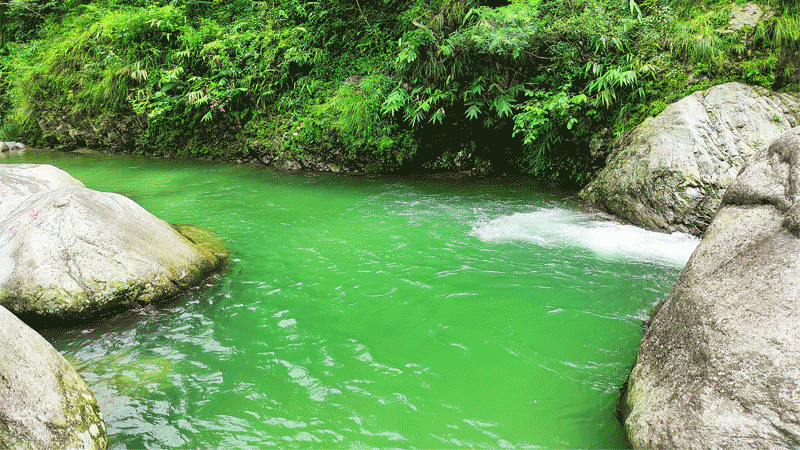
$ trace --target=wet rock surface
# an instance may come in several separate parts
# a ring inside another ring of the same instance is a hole
[[[221,245],[200,245],[180,232],[178,228],[154,216],[131,200],[118,194],[97,191],[83,187],[79,181],[52,166],[0,164],[0,303],[16,314],[26,318],[84,320],[103,312],[128,308],[173,297],[198,284],[221,268],[226,257],[225,250]]]

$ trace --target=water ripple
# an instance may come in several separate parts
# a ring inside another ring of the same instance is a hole
[[[528,180],[413,179],[279,173],[263,169],[186,161],[176,170],[173,161],[129,158],[90,160],[66,156],[26,152],[26,162],[54,162],[96,189],[123,191],[166,220],[203,225],[220,233],[233,251],[234,268],[217,284],[162,306],[146,308],[78,330],[53,333],[53,344],[76,366],[95,392],[108,424],[111,449],[170,448],[603,448],[625,445],[620,426],[613,414],[619,388],[633,362],[646,311],[667,293],[696,242],[691,238],[643,232],[576,211],[558,196]]]

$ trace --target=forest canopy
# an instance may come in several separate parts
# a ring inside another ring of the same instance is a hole
[[[747,6],[742,1],[634,0],[266,0],[0,0],[0,140],[21,140],[35,145],[66,149],[79,145],[126,153],[234,159],[315,158],[374,172],[436,170],[519,172],[584,184],[601,168],[614,142],[645,118],[692,91],[733,80],[777,90],[800,89],[800,9],[796,1],[774,0],[758,4],[763,15],[757,25],[730,26],[732,10]]]

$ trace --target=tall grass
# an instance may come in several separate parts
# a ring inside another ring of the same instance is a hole
[[[788,13],[777,17],[774,20],[773,30],[774,42],[780,48],[792,45],[800,39],[800,15]]]
[[[167,6],[161,8],[111,11],[88,8],[82,15],[69,18],[67,26],[53,27],[53,31],[45,36],[39,50],[29,54],[28,59],[17,62],[17,73],[13,82],[19,100],[17,118],[26,123],[36,119],[37,113],[49,108],[57,109],[68,108],[68,112],[74,116],[90,117],[130,111],[129,94],[130,89],[147,78],[148,70],[161,62],[160,52],[148,51],[144,43],[151,39],[162,39],[165,34],[171,31],[165,24],[171,20],[176,20],[179,13],[176,7]]]
[[[717,29],[713,12],[709,12],[678,24],[675,28],[671,41],[672,52],[676,57],[685,59],[689,62],[695,64],[699,63],[706,64],[710,70],[714,70],[722,64],[725,49],[725,43]]]

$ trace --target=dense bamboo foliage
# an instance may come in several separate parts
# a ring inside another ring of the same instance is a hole
[[[518,171],[585,183],[602,164],[612,144],[622,133],[687,93],[733,79],[773,89],[797,90],[800,85],[800,9],[795,2],[773,0],[759,4],[766,13],[756,28],[727,29],[731,10],[745,4],[737,1],[633,0],[358,0],[226,0],[0,0],[0,139],[18,139],[38,145],[64,146],[50,129],[65,121],[72,130],[107,133],[107,141],[85,143],[104,148],[120,134],[112,150],[147,154],[249,159],[269,155],[299,159],[312,155],[333,161],[359,160],[366,170],[473,170]]]

